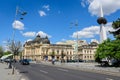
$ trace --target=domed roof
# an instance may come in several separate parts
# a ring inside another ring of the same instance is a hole
[[[91,42],[90,46],[91,45],[94,45],[95,46],[99,44],[96,42]]]
[[[43,39],[42,43],[45,44],[50,44],[50,42],[47,36]]]
[[[37,35],[35,39],[32,41],[37,42],[41,42],[41,38],[40,35]]]
[[[40,35],[37,35],[35,39],[31,41],[26,42],[25,44],[30,45],[36,43],[46,44],[50,44],[50,41],[47,36],[45,38],[41,38]]]

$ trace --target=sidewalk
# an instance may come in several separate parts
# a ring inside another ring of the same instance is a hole
[[[13,75],[12,73],[12,69],[9,69],[7,64],[5,63],[0,63],[0,80],[26,80],[24,79],[23,79],[21,74],[19,74],[19,73],[16,69]]]
[[[100,64],[96,63],[65,63],[55,62],[55,65],[52,66],[54,66],[66,68],[80,70],[87,71],[99,73],[111,75],[118,76],[120,76],[120,67],[116,68],[117,67],[101,67],[97,66]],[[43,61],[40,63],[48,65],[52,65],[51,62],[45,62]]]

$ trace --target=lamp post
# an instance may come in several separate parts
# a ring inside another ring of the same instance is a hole
[[[12,49],[13,57],[13,61],[15,59],[15,44],[14,40],[15,34],[15,28],[14,27],[13,32],[12,45]],[[18,11],[18,7],[16,7],[15,19],[13,20],[16,21],[16,19]],[[14,67],[15,63],[13,62],[13,65],[12,74],[14,74]],[[15,21],[15,26],[16,26],[16,22]]]
[[[77,19],[75,23],[72,23],[72,25],[76,27],[76,31],[77,31],[76,35],[76,39],[75,48],[75,55],[78,55],[76,56],[77,58],[77,62],[79,62],[79,58],[78,49],[78,37],[79,39],[78,34],[78,22]]]
[[[15,39],[15,30],[17,29],[13,28],[13,35],[12,39],[11,48],[13,55],[13,61],[15,58],[15,54],[18,54],[18,52],[21,46],[21,43],[19,42],[16,43],[14,37]],[[17,24],[16,22],[18,14],[20,14],[21,15],[19,19],[22,20],[23,20],[22,16],[26,15],[28,13],[20,11],[17,5],[16,10],[14,21],[14,25],[13,26],[15,25],[16,28]],[[13,62],[13,67],[12,74],[14,74],[14,66],[15,62]]]

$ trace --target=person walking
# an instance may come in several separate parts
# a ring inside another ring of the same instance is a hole
[[[9,67],[7,68],[11,69],[12,67],[12,63],[11,58],[9,62]]]
[[[52,63],[54,66],[55,62],[55,58],[52,59]]]

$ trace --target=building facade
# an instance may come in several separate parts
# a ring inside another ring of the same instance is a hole
[[[52,60],[52,58],[54,58],[58,61],[64,60],[65,61],[70,60],[74,60],[79,58],[79,59],[87,61],[91,61],[94,60],[94,55],[98,44],[94,42],[90,44],[83,44],[78,46],[78,53],[75,53],[75,49],[73,43],[71,44],[50,44],[50,42],[48,38],[49,37],[41,38],[38,34],[35,39],[31,41],[26,42],[24,45],[24,49],[22,55],[23,58],[25,58],[38,61],[47,60]]]

